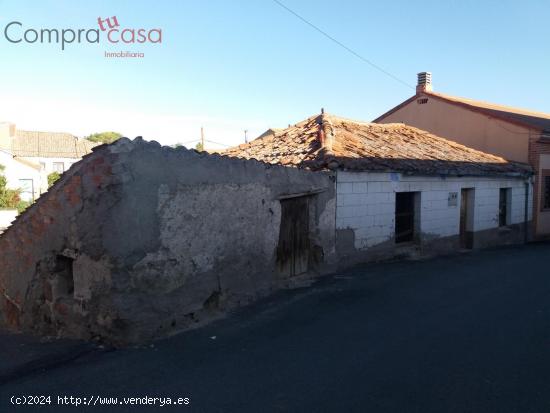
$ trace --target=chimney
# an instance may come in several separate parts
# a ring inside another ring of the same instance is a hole
[[[417,74],[418,81],[417,83],[416,90],[417,94],[424,92],[430,92],[433,90],[432,83],[432,76],[431,72],[421,72]]]

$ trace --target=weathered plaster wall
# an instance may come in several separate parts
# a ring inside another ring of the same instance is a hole
[[[406,176],[397,173],[337,172],[337,213],[336,224],[338,235],[338,246],[340,254],[344,256],[372,252],[374,258],[399,253],[394,242],[395,226],[395,193],[400,192],[420,192],[419,237],[419,246],[426,245],[433,241],[441,245],[441,239],[453,238],[449,243],[448,248],[456,248],[459,236],[461,192],[461,188],[475,188],[475,210],[472,225],[472,231],[477,232],[498,228],[499,188],[511,188],[510,224],[523,224],[525,207],[525,179],[478,178],[472,177],[450,177],[446,178],[414,176]],[[449,193],[457,193],[458,197],[454,206],[449,205]],[[529,220],[532,220],[532,186],[529,195]],[[493,238],[496,245],[499,241]],[[484,245],[491,243],[487,240]]]
[[[157,144],[123,139],[115,144],[99,148],[76,165],[0,238],[1,323],[21,329],[87,338],[95,335],[104,336],[115,342],[135,341],[163,335],[194,323],[210,313],[248,302],[284,284],[275,263],[281,212],[279,197],[293,193],[321,191],[311,196],[312,220],[310,238],[313,245],[322,251],[320,262],[312,263],[312,268],[321,271],[335,261],[334,232],[335,213],[334,184],[329,174],[312,172],[178,149],[164,148]]]

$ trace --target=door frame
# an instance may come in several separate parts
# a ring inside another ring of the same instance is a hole
[[[461,188],[460,207],[459,230],[460,248],[472,249],[474,244],[473,235],[474,233],[473,228],[475,216],[475,188]]]

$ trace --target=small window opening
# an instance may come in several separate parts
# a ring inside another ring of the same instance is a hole
[[[66,256],[61,255],[57,255],[56,260],[55,272],[58,274],[65,283],[66,287],[66,292],[68,295],[73,294],[74,290],[74,282],[73,265],[74,259]]]
[[[511,192],[511,188],[501,188],[499,195],[499,226],[501,227],[505,226],[510,225],[510,214]]]
[[[62,162],[53,162],[53,171],[59,173],[59,174],[63,174],[65,171],[64,163]]]

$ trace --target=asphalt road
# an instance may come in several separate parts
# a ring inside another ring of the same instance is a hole
[[[536,244],[525,247],[478,252],[430,260],[369,265],[326,278],[309,288],[283,292],[205,327],[154,343],[154,347],[108,351],[93,351],[74,360],[65,361],[44,371],[35,371],[9,381],[0,388],[0,412],[139,411],[241,412],[467,412],[550,412],[550,244]],[[112,396],[189,398],[191,404],[160,407],[119,405],[115,408],[57,406],[58,395],[88,398]],[[11,395],[52,395],[52,404],[31,409],[9,405]]]

